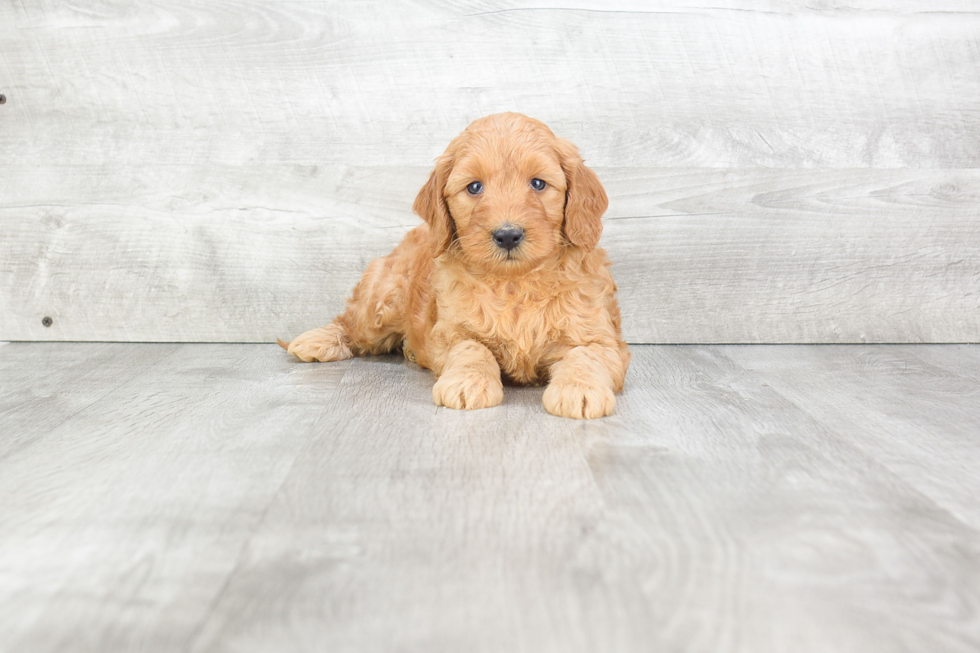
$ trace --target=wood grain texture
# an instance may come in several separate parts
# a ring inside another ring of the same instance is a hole
[[[92,651],[177,650],[200,627],[249,536],[292,465],[302,443],[314,433],[346,364],[318,370],[286,365],[272,347],[100,346],[58,343],[42,349],[16,344],[3,347],[4,380],[0,396],[0,603],[5,618],[0,651]],[[21,401],[24,393],[51,394],[63,404],[83,393],[96,399],[64,420],[48,420],[49,404],[35,400]],[[86,359],[89,366],[111,363],[81,379],[67,362]],[[36,421],[22,420],[23,409],[31,409]]]
[[[944,347],[915,348],[916,356],[928,364],[938,367],[958,376],[980,382],[980,348],[970,345],[958,345],[960,346]]]
[[[34,440],[63,425],[108,395],[134,381],[140,374],[172,353],[176,347],[164,345],[141,349],[141,366],[135,366],[124,350],[109,345],[68,346],[50,348],[45,353],[50,359],[42,362],[23,355],[29,351],[16,346],[6,350],[0,358],[0,377],[4,391],[0,395],[0,420],[5,430],[0,442],[0,461],[33,444]]]
[[[14,175],[0,219],[7,229],[0,245],[0,288],[6,289],[7,310],[0,313],[0,336],[11,340],[266,341],[295,335],[333,319],[371,258],[388,253],[408,229],[420,223],[409,208],[428,168],[258,166],[246,174],[234,167],[177,168],[159,165],[120,179],[108,169],[74,169],[59,182]],[[980,172],[917,170],[785,171],[598,168],[611,198],[602,244],[612,257],[624,319],[624,335],[629,342],[968,342],[980,340]],[[45,315],[54,319],[51,328],[41,325]]]
[[[578,144],[599,165],[713,167],[976,167],[980,150],[976,107],[980,92],[980,15],[971,3],[902,2],[896,11],[881,11],[887,3],[803,3],[771,3],[761,12],[745,2],[581,2],[528,8],[508,2],[418,2],[410,4],[236,0],[218,4],[179,2],[130,4],[113,0],[70,4],[22,0],[0,7],[7,29],[0,67],[8,96],[0,145],[22,165],[42,166],[53,175],[59,165],[119,164],[121,171],[143,163],[236,165],[250,160],[314,165],[329,161],[357,165],[415,165],[440,153],[448,140],[472,119],[502,110],[518,110],[541,119]]]
[[[719,351],[761,379],[772,384],[782,394],[835,430],[848,433],[850,445],[860,448],[881,465],[894,470],[932,502],[980,530],[980,507],[972,485],[980,465],[980,450],[977,446],[980,429],[980,384],[975,372],[980,357],[975,347],[961,346],[949,352],[942,348],[906,346],[867,350],[835,347],[818,347],[801,350],[781,348],[724,347]],[[953,354],[972,363],[974,372],[965,377],[929,361]]]
[[[0,364],[13,385],[0,387],[0,407],[9,405],[8,388],[34,385],[42,377],[53,392],[73,392],[78,372],[58,359],[130,361],[131,382],[94,378],[97,401],[54,429],[40,423],[28,446],[0,458],[0,611],[4,616],[2,651],[235,651],[302,650],[536,652],[676,650],[733,653],[941,650],[968,653],[980,646],[980,542],[968,499],[980,490],[974,469],[980,442],[965,435],[980,424],[977,378],[946,371],[935,362],[949,356],[977,359],[972,348],[869,346],[833,347],[634,347],[632,366],[614,416],[587,424],[551,417],[541,407],[542,388],[508,388],[502,407],[460,413],[431,405],[431,374],[392,356],[332,364],[298,364],[268,345],[91,345],[34,343],[0,347]],[[33,425],[18,421],[17,433],[30,437]],[[0,411],[0,435],[11,433]]]
[[[970,649],[980,634],[977,593],[952,579],[960,568],[971,577],[980,572],[980,549],[957,550],[956,541],[974,540],[975,528],[920,493],[914,481],[940,473],[936,457],[909,458],[903,470],[880,464],[876,453],[854,446],[855,427],[836,421],[836,406],[826,401],[812,411],[806,397],[789,396],[778,381],[732,363],[726,349],[698,347],[633,348],[641,364],[633,368],[617,415],[624,423],[593,444],[589,461],[610,505],[622,505],[626,516],[642,525],[643,539],[630,548],[637,565],[624,569],[621,577],[644,579],[642,597],[660,597],[645,613],[658,615],[659,631],[649,634],[665,650],[838,650]],[[745,347],[759,359],[797,360],[791,381],[813,376],[806,356],[823,347]],[[922,396],[944,396],[945,384],[925,375],[917,391],[905,394],[906,403],[933,417],[944,410]],[[942,590],[914,574],[892,573],[906,565],[945,569]],[[894,605],[885,617],[877,610],[883,598],[927,595],[936,599],[915,607]],[[892,347],[837,347],[840,365],[863,355],[888,354]],[[934,614],[968,614],[954,625],[928,624]],[[921,547],[910,542],[927,529],[938,539]],[[813,392],[834,394],[836,379],[827,378]],[[754,621],[754,614],[767,614],[764,625]],[[839,595],[833,586],[850,588]],[[610,544],[624,541],[613,534]],[[936,425],[937,439],[945,427]]]
[[[502,1],[383,3],[315,0],[141,3],[138,7],[116,0],[76,3],[18,0],[0,3],[0,90],[8,99],[0,109],[0,338],[16,340],[267,341],[321,324],[335,315],[367,261],[388,251],[415,219],[407,211],[431,161],[471,119],[500,110],[519,110],[542,119],[575,143],[603,176],[613,201],[604,242],[618,266],[627,339],[636,342],[980,342],[980,222],[977,218],[980,122],[980,12],[969,0],[845,0],[774,2],[674,0],[519,4]]]

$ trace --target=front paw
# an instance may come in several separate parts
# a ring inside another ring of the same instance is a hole
[[[613,412],[616,402],[615,395],[609,387],[602,385],[592,385],[576,381],[565,381],[553,380],[546,389],[543,396],[543,405],[548,412],[557,416],[578,419],[593,419],[609,415]]]
[[[438,379],[433,387],[432,394],[434,403],[438,406],[445,406],[449,408],[471,410],[492,407],[501,404],[503,400],[503,387],[500,378],[468,370],[460,371],[447,371]]]
[[[305,332],[286,345],[287,352],[305,362],[319,361],[323,362],[343,360],[351,358],[353,354],[347,340],[346,332],[342,326],[336,323],[332,323],[324,327]]]

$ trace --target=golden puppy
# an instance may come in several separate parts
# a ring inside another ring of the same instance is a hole
[[[520,384],[549,383],[542,398],[545,409],[555,415],[576,418],[596,418],[612,413],[631,356],[620,334],[620,315],[606,253],[596,246],[602,230],[601,217],[609,202],[602,186],[571,143],[555,136],[543,123],[513,112],[478,119],[450,143],[414,202],[413,210],[427,223],[410,231],[390,255],[372,260],[342,315],[325,327],[308,331],[282,347],[303,361],[331,361],[401,349],[406,357],[438,374],[432,393],[435,404],[457,409],[494,407],[503,401],[502,378]]]

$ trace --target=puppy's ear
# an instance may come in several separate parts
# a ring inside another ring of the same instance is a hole
[[[558,138],[558,150],[567,185],[564,221],[564,231],[566,238],[571,244],[591,250],[598,244],[603,229],[601,218],[608,206],[608,199],[605,191],[596,174],[586,167],[577,149],[571,142]]]
[[[413,205],[413,211],[426,222],[429,227],[431,248],[433,257],[437,257],[447,249],[452,241],[455,234],[455,227],[444,196],[445,184],[452,166],[452,158],[448,155],[443,155],[437,159],[437,163],[428,180],[417,196]]]

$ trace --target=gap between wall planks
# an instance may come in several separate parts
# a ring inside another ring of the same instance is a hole
[[[577,3],[520,10],[499,2],[398,5],[309,2],[261,3],[241,0],[210,8],[182,2],[134,7],[114,1],[88,3],[84,9],[33,2],[0,5],[0,23],[9,26],[0,55],[0,150],[9,154],[0,182],[0,340],[264,341],[291,336],[334,317],[369,259],[386,253],[416,221],[409,208],[431,161],[471,118],[514,108],[540,118],[577,144],[605,181],[611,200],[603,242],[615,264],[627,341],[636,342],[980,342],[980,112],[980,15],[961,2],[827,2],[818,10],[796,1],[765,8],[746,2]]]

